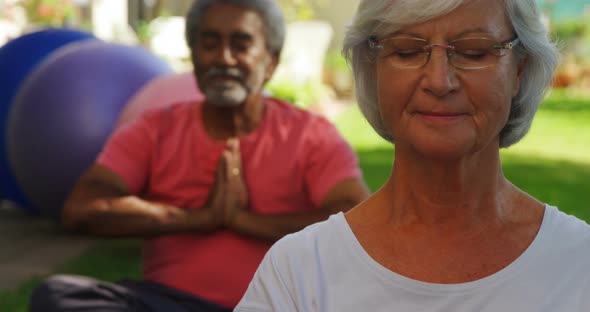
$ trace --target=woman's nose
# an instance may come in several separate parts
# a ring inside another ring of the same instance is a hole
[[[448,46],[439,45],[431,47],[427,64],[424,67],[424,72],[423,87],[429,92],[439,97],[443,96],[457,89],[459,85],[459,82],[456,76],[456,69],[452,66],[450,58],[452,51]]]

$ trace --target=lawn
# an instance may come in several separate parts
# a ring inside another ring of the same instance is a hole
[[[521,142],[515,146],[502,151],[503,166],[505,174],[513,183],[544,202],[557,206],[562,210],[590,222],[590,208],[586,207],[590,201],[590,96],[556,91],[545,101],[535,119],[529,135]],[[140,243],[132,240],[120,240],[118,241],[105,241],[78,258],[57,269],[57,272],[87,275],[113,281],[123,278],[140,276]],[[372,190],[377,189],[388,177],[391,167],[393,147],[375,134],[356,109],[352,109],[339,117],[336,124],[358,153],[366,180]],[[11,291],[0,293],[0,312],[24,312],[31,289],[38,283],[41,277],[30,280]]]

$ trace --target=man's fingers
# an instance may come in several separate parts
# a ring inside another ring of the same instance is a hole
[[[224,156],[227,161],[226,172],[228,180],[234,180],[234,179],[242,176],[241,156],[239,149],[239,140],[234,138],[228,140],[226,148],[224,152]]]
[[[235,170],[232,170],[235,168],[234,161],[234,157],[231,151],[229,150],[224,150],[222,154],[222,158],[224,159],[224,165],[225,163],[224,170],[224,175],[226,180],[229,181],[232,179],[234,174],[235,174]]]
[[[239,153],[239,140],[235,138],[233,138],[229,140],[228,141],[231,149],[234,154]]]
[[[216,171],[216,179],[215,183],[218,184],[222,182],[226,179],[227,171],[227,164],[228,162],[227,157],[225,154],[226,151],[224,151],[221,156],[219,160],[218,165]]]

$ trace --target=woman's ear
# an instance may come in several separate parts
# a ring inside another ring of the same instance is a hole
[[[521,82],[522,76],[528,62],[528,57],[526,57],[522,59],[518,62],[517,69],[515,80],[515,88],[514,88],[512,96],[514,97],[519,93]]]

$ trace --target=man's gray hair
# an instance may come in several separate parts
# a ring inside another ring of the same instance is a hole
[[[387,140],[393,142],[390,130],[386,129],[383,123],[378,101],[376,73],[367,41],[372,36],[383,37],[399,30],[404,27],[426,21],[449,13],[461,5],[466,0],[448,0],[442,1],[420,0],[362,0],[352,23],[346,33],[342,52],[352,66],[355,79],[356,96],[361,111],[377,133]],[[526,58],[525,68],[522,74],[519,92],[512,100],[509,118],[500,135],[500,147],[507,147],[521,140],[529,130],[534,116],[550,85],[556,68],[559,62],[559,53],[555,45],[549,40],[547,30],[543,23],[540,11],[535,0],[503,0],[506,13],[520,41],[515,50],[518,61]]]
[[[283,46],[285,35],[285,22],[283,14],[280,8],[275,0],[195,0],[191,6],[186,16],[185,40],[191,50],[198,39],[199,28],[199,23],[210,6],[214,4],[227,4],[239,6],[254,10],[259,13],[265,25],[265,34],[267,47],[271,53],[279,56]]]

